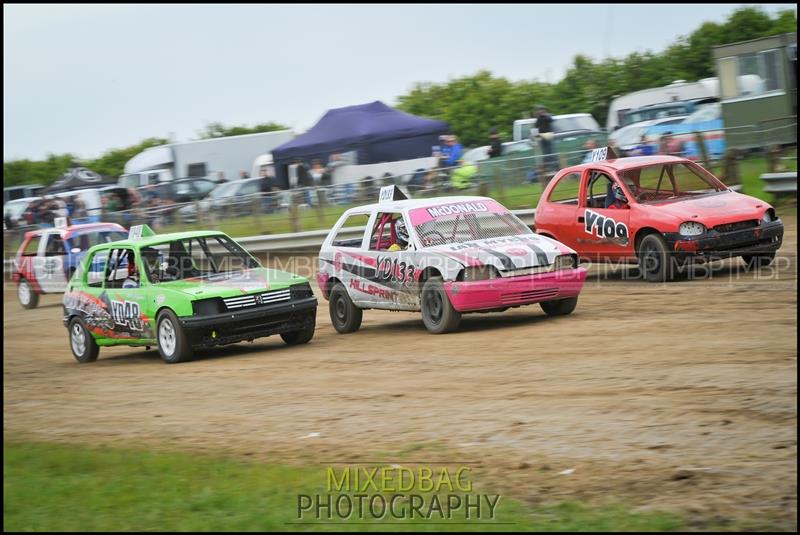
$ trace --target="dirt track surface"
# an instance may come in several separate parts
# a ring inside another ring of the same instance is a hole
[[[625,269],[605,280],[593,269],[574,315],[548,319],[536,305],[497,314],[465,316],[459,333],[440,336],[427,335],[418,314],[366,311],[360,332],[339,336],[330,325],[326,301],[320,299],[316,337],[307,347],[287,348],[278,337],[202,352],[196,361],[170,366],[162,363],[157,352],[130,348],[102,348],[98,362],[80,366],[72,357],[61,318],[60,296],[45,296],[37,310],[23,310],[16,301],[15,288],[6,282],[4,294],[4,430],[9,435],[80,443],[137,444],[305,463],[367,460],[399,454],[416,461],[479,461],[487,480],[532,503],[572,498],[593,501],[616,500],[644,508],[675,509],[723,523],[728,519],[767,518],[778,529],[796,528],[797,437],[797,305],[796,220],[788,223],[778,276],[747,274],[737,260],[725,262],[714,280],[686,280],[664,285],[624,279]]]

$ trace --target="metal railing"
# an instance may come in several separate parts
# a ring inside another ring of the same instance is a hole
[[[797,194],[797,171],[792,172],[772,173],[767,173],[760,175],[760,179],[765,182],[764,191],[777,195],[784,194]]]

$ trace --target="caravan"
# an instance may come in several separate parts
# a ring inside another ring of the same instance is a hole
[[[677,80],[666,86],[641,90],[615,98],[611,103],[608,114],[606,129],[610,133],[624,124],[624,115],[630,110],[651,105],[682,101],[695,101],[706,100],[711,101],[719,98],[719,81],[716,77],[703,79],[697,82],[688,83],[684,80]]]

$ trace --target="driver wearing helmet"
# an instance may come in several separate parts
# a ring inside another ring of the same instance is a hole
[[[628,208],[628,200],[622,188],[618,183],[614,183],[611,188],[613,199],[611,203],[605,208],[612,209],[623,209]]]
[[[143,263],[149,274],[149,278],[152,283],[156,283],[159,282],[159,276],[160,262],[158,250],[150,247],[146,247],[141,250]]]
[[[139,288],[139,275],[137,267],[134,259],[129,257],[128,262],[128,274],[126,278],[123,283],[122,288]]]
[[[388,249],[388,251],[399,251],[407,249],[409,242],[409,234],[402,217],[396,220],[394,230],[395,230],[396,240]]]

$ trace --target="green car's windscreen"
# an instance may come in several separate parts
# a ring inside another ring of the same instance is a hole
[[[147,270],[150,282],[155,283],[210,276],[216,274],[234,272],[260,267],[258,262],[231,239],[224,236],[213,236],[209,237],[197,237],[175,240],[141,248],[142,260]]]

